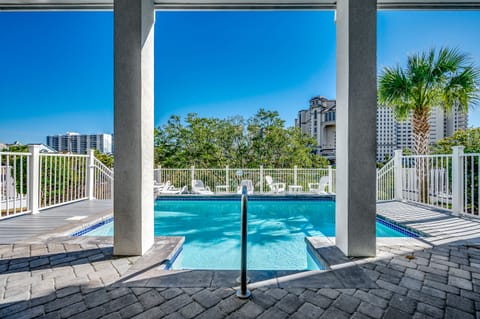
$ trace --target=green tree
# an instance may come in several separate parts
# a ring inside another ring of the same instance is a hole
[[[95,149],[94,152],[95,157],[102,163],[109,168],[113,168],[114,164],[114,158],[112,154],[106,154],[102,153]]]
[[[432,153],[437,154],[452,154],[452,146],[465,146],[464,153],[480,153],[480,128],[471,128],[464,130],[456,131],[452,136],[445,138],[435,143],[435,144],[432,148]]]
[[[11,152],[28,152],[28,145],[14,144],[15,145],[11,145],[6,148],[6,151]]]
[[[457,107],[462,111],[467,112],[468,106],[478,103],[479,99],[480,71],[470,60],[469,56],[455,49],[441,48],[437,53],[435,49],[408,57],[406,69],[400,66],[392,67],[385,67],[379,78],[379,88],[378,93],[379,103],[393,108],[398,119],[407,119],[411,114],[412,118],[412,130],[414,141],[413,150],[415,154],[428,154],[429,149],[428,142],[430,129],[429,116],[433,107],[441,107],[447,110]]]
[[[470,61],[469,56],[454,49],[442,48],[437,52],[434,48],[429,51],[409,56],[406,67],[385,67],[379,78],[378,93],[379,103],[393,108],[397,118],[402,119],[412,118],[412,133],[414,141],[413,150],[415,154],[424,155],[429,153],[429,135],[430,131],[429,118],[432,107],[442,107],[448,111],[455,107],[467,113],[469,104],[477,104],[479,99],[480,69]],[[428,185],[426,161],[418,159],[415,165],[417,174],[419,194],[419,201],[426,202],[428,194]]]
[[[432,153],[437,154],[452,154],[452,146],[465,146],[464,153],[480,153],[480,128],[469,128],[471,129],[461,130],[456,132],[451,136],[438,141],[432,148]],[[479,159],[476,155],[463,159],[464,172],[462,184],[469,190],[478,190],[479,188],[480,168]],[[478,204],[478,198],[470,191],[466,191],[465,194],[466,197],[465,208],[476,211],[478,213],[479,209]],[[452,162],[448,162],[444,165],[450,166]],[[451,173],[451,167],[447,170]],[[452,177],[450,174],[450,180]]]
[[[166,167],[174,167],[185,168],[193,165],[204,168],[222,166],[253,168],[262,165],[268,168],[291,167],[295,165],[302,167],[325,167],[329,164],[326,159],[312,153],[316,146],[316,141],[311,137],[305,135],[295,128],[284,128],[285,123],[280,117],[278,112],[260,109],[257,113],[246,121],[240,116],[224,119],[199,117],[196,113],[188,114],[183,123],[179,116],[172,116],[164,126],[155,130],[155,156],[156,164]]]

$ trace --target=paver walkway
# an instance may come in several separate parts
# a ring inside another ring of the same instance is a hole
[[[349,287],[281,288],[259,283],[252,290],[252,300],[240,300],[235,297],[235,289],[231,287],[215,288],[192,288],[185,282],[176,287],[165,288],[145,287],[132,287],[123,278],[133,266],[141,262],[141,258],[113,258],[111,244],[107,241],[71,239],[55,240],[37,244],[20,244],[0,245],[0,318],[228,318],[464,318],[480,318],[480,255],[479,234],[470,236],[460,236],[455,240],[452,232],[446,230],[435,239],[447,235],[449,241],[431,246],[420,241],[417,245],[410,241],[378,246],[377,258],[357,259],[336,267],[333,271],[341,271],[353,265],[360,268],[374,283],[375,287],[359,289],[353,286]],[[389,217],[401,216],[402,203],[392,204],[397,211]],[[407,211],[424,213],[423,208],[406,206]],[[466,229],[476,226],[477,221],[467,221]],[[388,207],[384,206],[383,214],[388,214]],[[449,221],[453,221],[450,216],[442,215]]]

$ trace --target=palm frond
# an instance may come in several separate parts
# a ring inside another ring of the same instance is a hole
[[[463,112],[468,112],[468,106],[476,106],[480,101],[479,84],[480,86],[480,70],[476,69],[472,66],[469,66],[464,68],[462,72],[451,77],[445,87],[443,94],[444,105],[447,110],[451,109],[454,106],[458,106]]]

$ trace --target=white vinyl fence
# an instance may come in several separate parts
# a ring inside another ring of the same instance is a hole
[[[399,153],[381,169],[377,171],[377,200],[402,200],[449,210],[456,214],[463,214],[474,217],[479,217],[480,189],[479,179],[480,171],[480,154],[464,154],[462,146],[453,147],[453,154],[427,155],[411,155],[405,156]]]
[[[88,155],[61,154],[53,153],[41,153],[39,156],[39,177],[40,181],[39,186],[39,208],[43,208],[52,207],[80,200],[88,199],[88,195],[86,191],[87,185],[87,167]]]
[[[113,191],[113,172],[95,158],[92,151],[87,155],[47,153],[39,153],[38,146],[31,146],[28,152],[0,152],[0,219],[27,213],[36,213],[40,210],[81,200],[97,198],[98,199],[112,199]]]
[[[382,167],[381,169],[377,170],[377,201],[381,201],[392,200],[395,198],[394,187],[394,161],[390,160],[387,164]]]
[[[101,200],[109,200],[113,199],[113,186],[114,176],[113,171],[102,163],[98,159],[94,158],[94,164],[93,162],[94,170],[94,177],[93,198]]]
[[[28,203],[30,189],[29,186],[29,175],[28,175],[31,153],[22,153],[0,152],[0,219],[5,216],[20,214],[29,211],[29,201]]]
[[[461,208],[464,214],[472,216],[479,217],[480,189],[479,177],[480,175],[480,154],[475,154],[472,153],[468,154],[464,154],[460,157],[464,160],[461,161],[461,169],[460,173],[463,177],[463,184],[459,186],[463,189],[463,196],[461,201],[463,204]]]
[[[329,180],[328,187],[328,192],[335,193],[335,170],[330,167],[325,169],[321,168],[285,168],[277,169],[258,167],[260,168],[230,168],[227,166],[223,168],[206,169],[193,167],[184,169],[172,168],[161,168],[155,169],[155,180],[159,183],[164,183],[169,181],[177,187],[181,187],[186,186],[191,191],[191,180],[200,180],[213,191],[217,193],[236,193],[242,180],[252,180],[255,193],[268,193],[271,191],[266,180],[265,176],[271,176],[274,183],[281,182],[286,184],[286,189],[288,192],[289,186],[301,186],[303,192],[309,192],[309,183],[318,183],[323,176],[328,176]]]
[[[452,155],[430,155],[428,156],[404,156],[402,160],[402,183],[403,187],[402,192],[403,199],[409,201],[416,202],[449,210],[452,206],[452,178],[451,174],[452,162]]]

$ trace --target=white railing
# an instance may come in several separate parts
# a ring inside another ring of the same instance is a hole
[[[462,146],[454,146],[452,154],[428,155],[414,155],[402,156],[401,151],[397,151],[393,159],[377,172],[377,200],[401,200],[418,203],[438,208],[449,210],[458,215],[462,214],[474,217],[479,217],[480,193],[480,185],[479,181],[480,171],[480,154],[465,154]]]
[[[0,152],[0,219],[7,218],[11,216],[30,212],[28,197],[29,193],[29,179],[28,181],[29,162],[31,157],[31,153],[22,153]]]
[[[470,216],[479,217],[480,189],[480,185],[479,181],[480,175],[480,154],[475,154],[471,153],[469,154],[464,154],[461,156],[463,160],[461,161],[462,167],[463,185],[463,196],[462,200],[463,204],[462,210],[464,214],[466,214]]]
[[[114,176],[113,171],[106,166],[101,162],[98,159],[94,158],[94,178],[93,197],[97,199],[105,200],[109,200],[113,199],[113,186]]]
[[[402,198],[405,200],[445,209],[452,209],[452,155],[430,155],[424,156],[416,155],[402,156]]]
[[[51,153],[42,153],[39,157],[39,172],[40,176],[39,195],[39,209],[52,207],[81,200],[87,199],[88,195],[86,190],[87,178],[87,169],[88,155],[63,154]]]
[[[377,170],[377,201],[383,201],[392,200],[395,198],[394,185],[394,161],[393,159],[386,163],[382,168]]]
[[[217,193],[235,193],[242,180],[252,180],[255,193],[270,193],[270,188],[266,180],[265,176],[271,176],[274,183],[279,182],[285,183],[287,186],[286,190],[288,190],[288,186],[301,186],[302,191],[309,192],[309,184],[314,183],[318,183],[323,176],[329,176],[328,192],[335,193],[335,170],[330,167],[325,169],[321,168],[317,169],[313,168],[289,168],[275,169],[259,167],[260,168],[231,168],[227,166],[224,168],[216,168],[208,169],[191,167],[183,169],[173,168],[161,168],[155,169],[154,175],[157,182],[162,183],[169,181],[174,185],[178,187],[186,186],[191,192],[191,180],[200,180],[213,191]]]
[[[27,213],[38,213],[40,210],[87,199],[112,199],[113,191],[113,172],[94,157],[94,152],[90,151],[88,155],[45,153],[39,153],[39,146],[31,146],[28,152],[0,152],[0,219],[7,218]]]

